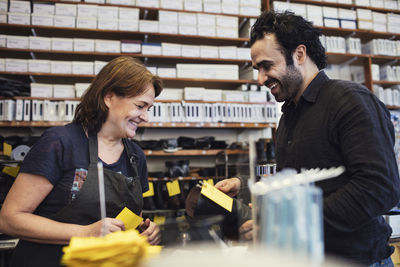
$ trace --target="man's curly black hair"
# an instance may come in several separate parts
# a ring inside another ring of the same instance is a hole
[[[295,15],[293,12],[287,11],[280,13],[272,11],[265,11],[260,16],[252,27],[251,31],[250,46],[251,46],[258,40],[264,38],[265,34],[271,33],[275,35],[282,49],[282,52],[285,57],[287,65],[292,65],[293,63],[292,55],[297,46],[301,44],[305,45],[306,47],[307,54],[320,70],[326,67],[326,59],[325,50],[321,43],[319,38],[321,34],[320,30],[313,27],[312,23],[299,16]]]

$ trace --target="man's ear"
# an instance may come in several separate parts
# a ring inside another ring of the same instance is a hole
[[[293,54],[293,58],[294,62],[295,62],[299,65],[301,65],[305,63],[307,55],[306,46],[302,44],[300,44],[295,50]]]

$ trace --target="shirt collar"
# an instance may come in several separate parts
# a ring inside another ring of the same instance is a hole
[[[300,97],[307,101],[313,103],[315,103],[322,86],[329,79],[325,72],[321,70],[311,82],[307,87],[302,96]],[[291,107],[295,107],[295,104],[292,99],[285,101],[284,105],[282,107],[282,112],[288,111],[287,110]]]

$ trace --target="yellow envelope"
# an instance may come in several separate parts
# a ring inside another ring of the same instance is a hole
[[[167,182],[166,184],[168,192],[168,193],[170,197],[181,193],[178,180],[175,180],[171,182]]]
[[[117,215],[116,219],[118,219],[122,221],[124,223],[126,231],[127,230],[132,229],[136,229],[143,220],[143,218],[137,215],[130,210],[126,207]]]
[[[3,154],[6,156],[11,156],[12,150],[12,146],[10,145],[5,142],[3,142]]]
[[[233,201],[233,199],[224,193],[213,186],[206,182],[204,182],[202,186],[201,193],[202,194],[217,204],[224,208],[230,212],[232,211]]]
[[[143,193],[143,198],[148,197],[154,196],[154,187],[153,182],[149,182],[148,185],[149,183],[149,190]]]

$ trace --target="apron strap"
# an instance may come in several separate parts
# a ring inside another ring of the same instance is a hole
[[[89,155],[90,163],[93,164],[97,165],[98,161],[98,148],[97,135],[93,135],[89,134]]]
[[[138,157],[137,156],[132,150],[129,145],[128,142],[131,142],[125,138],[122,139],[122,140],[130,163],[133,171],[133,176],[134,180],[135,178],[139,179],[139,174],[137,166]]]

